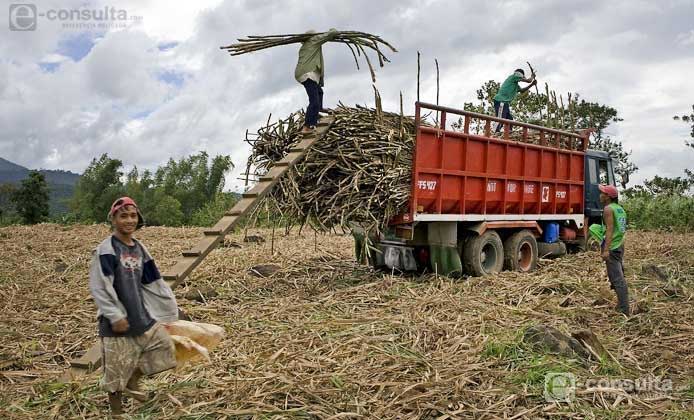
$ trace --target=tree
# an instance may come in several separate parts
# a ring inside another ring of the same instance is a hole
[[[17,213],[21,216],[23,223],[28,224],[34,224],[43,222],[48,220],[49,212],[49,190],[48,185],[43,174],[37,171],[30,171],[27,179],[22,180],[20,188],[12,195],[12,200],[15,204]]]
[[[692,113],[689,115],[684,114],[680,116],[674,116],[673,119],[676,120],[680,120],[685,123],[690,124],[691,124],[691,129],[690,136],[693,140],[688,141],[684,141],[686,145],[694,149],[694,105],[692,105]]]
[[[100,222],[106,220],[108,212],[113,201],[123,194],[124,188],[120,178],[124,175],[120,170],[122,166],[122,161],[109,158],[107,154],[103,154],[98,160],[94,158],[78,181],[75,192],[70,204],[78,219],[85,222]]]
[[[177,161],[170,159],[166,165],[157,169],[154,178],[154,183],[158,188],[162,188],[165,194],[175,198],[180,202],[185,221],[190,221],[194,212],[209,202],[214,200],[217,193],[222,191],[224,184],[224,174],[233,167],[230,156],[216,156],[212,161],[212,165],[208,166],[209,157],[206,152],[202,152]]]
[[[545,93],[530,91],[519,95],[511,104],[511,112],[515,120],[569,131],[592,129],[590,136],[590,144],[593,149],[606,151],[615,161],[615,172],[621,179],[623,189],[628,184],[630,175],[637,171],[638,167],[630,160],[631,152],[625,151],[621,142],[610,137],[604,130],[612,123],[622,121],[617,110],[609,106],[583,100],[578,93],[570,93],[566,95],[566,104],[562,95],[557,96],[545,83]],[[464,103],[464,110],[487,114],[494,114],[493,100],[501,84],[493,80],[488,80],[477,91],[478,103]],[[463,120],[459,120],[453,127],[460,128]]]
[[[190,221],[191,224],[197,226],[213,226],[238,200],[238,196],[232,193],[223,193],[221,192],[216,194],[214,199],[205,203],[205,205],[195,211]]]
[[[147,202],[147,207],[143,209],[143,211],[147,224],[153,225],[176,226],[181,226],[184,220],[184,216],[181,207],[181,203],[175,198],[167,194],[162,190],[156,190],[154,193],[151,201]]]
[[[644,181],[643,185],[638,185],[625,191],[626,197],[636,197],[641,196],[645,197],[660,196],[692,196],[692,190],[694,187],[694,171],[689,170],[685,170],[685,176],[672,178],[662,177],[657,175],[652,179]]]
[[[4,183],[0,185],[0,222],[4,222],[7,217],[15,211],[13,202],[12,198],[16,192],[16,186],[10,183]]]

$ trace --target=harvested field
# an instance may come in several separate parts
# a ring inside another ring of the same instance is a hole
[[[632,297],[644,311],[628,319],[611,310],[615,303],[597,253],[576,254],[552,262],[542,260],[540,270],[531,274],[503,273],[494,277],[453,280],[429,275],[417,278],[376,273],[352,262],[352,237],[304,232],[300,238],[295,229],[287,236],[277,233],[274,242],[275,256],[271,255],[270,230],[249,230],[266,241],[243,242],[243,232],[228,237],[229,246],[215,250],[176,292],[180,306],[195,319],[224,326],[228,336],[213,353],[213,364],[187,367],[146,380],[145,387],[159,391],[156,400],[126,407],[135,418],[539,418],[690,418],[694,407],[694,236],[630,231],[627,244],[626,269]],[[81,381],[63,384],[56,381],[71,359],[89,347],[95,339],[94,305],[89,298],[87,275],[91,249],[108,234],[107,226],[41,226],[0,228],[0,244],[5,252],[0,269],[0,418],[104,418],[107,396],[97,388],[98,372]],[[541,322],[567,333],[590,327],[614,358],[583,364],[530,347],[521,341],[524,328]],[[149,228],[138,233],[163,268],[171,264],[190,240],[202,236],[202,228]],[[572,372],[578,379],[574,404],[545,402],[542,391],[546,372]],[[672,381],[672,390],[627,392],[610,385],[587,387],[588,379],[646,379],[654,377]],[[207,286],[218,294],[192,301],[183,297],[187,292]],[[250,270],[258,264],[277,264],[278,270]]]

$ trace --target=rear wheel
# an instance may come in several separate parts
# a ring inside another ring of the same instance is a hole
[[[508,270],[526,272],[534,270],[537,266],[538,254],[538,248],[536,240],[533,234],[527,230],[523,230],[510,236],[504,243],[504,268]]]
[[[467,273],[473,276],[484,276],[490,274],[499,272],[503,269],[504,255],[503,244],[498,234],[492,230],[488,230],[483,235],[470,238],[465,241],[462,255],[464,267]]]

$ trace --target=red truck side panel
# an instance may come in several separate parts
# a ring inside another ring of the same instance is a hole
[[[405,220],[412,217],[412,213],[449,214],[583,214],[584,198],[584,152],[587,146],[587,138],[579,135],[515,122],[514,127],[522,127],[524,139],[539,132],[540,144],[511,140],[509,121],[489,116],[418,103],[416,117],[419,122],[420,107],[440,111],[442,128],[431,127],[418,123],[415,146],[410,211]],[[463,131],[445,130],[446,113],[461,115]],[[491,125],[498,121],[505,124],[503,139],[490,136]],[[484,127],[484,132],[479,135],[470,132],[470,121]]]

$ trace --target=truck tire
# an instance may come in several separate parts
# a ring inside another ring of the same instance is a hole
[[[536,240],[533,234],[527,230],[522,230],[508,237],[504,243],[504,268],[513,271],[528,272],[533,270],[537,267],[538,253],[538,248]]]
[[[494,230],[489,230],[480,236],[473,237],[465,241],[462,257],[465,271],[472,276],[484,276],[490,274],[499,272],[503,269],[504,253],[503,244],[498,234]]]

